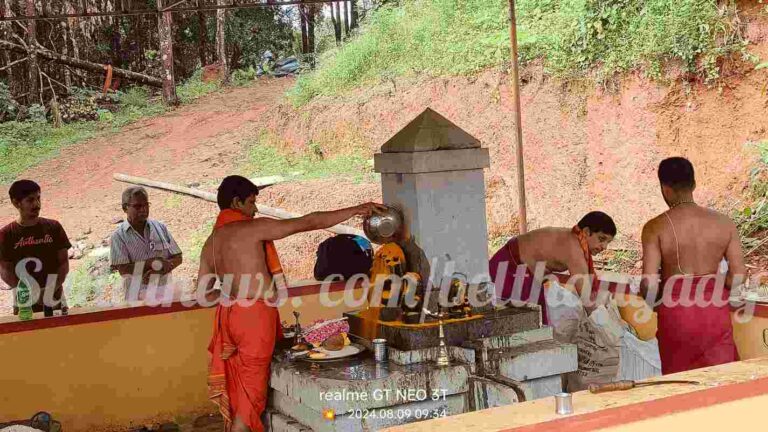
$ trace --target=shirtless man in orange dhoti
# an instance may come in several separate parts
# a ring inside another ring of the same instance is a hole
[[[746,271],[740,238],[735,224],[727,216],[696,204],[692,196],[696,185],[693,165],[685,158],[675,157],[660,162],[658,173],[663,197],[670,209],[645,224],[642,233],[644,277],[640,289],[646,299],[656,299],[658,318],[658,337],[663,373],[669,374],[738,360],[728,304],[729,289],[742,283]],[[727,260],[729,269],[724,279],[716,275],[723,257]],[[659,285],[659,270],[661,270],[661,289]]]
[[[259,189],[245,177],[231,176],[224,179],[218,190],[217,202],[221,210],[212,233],[205,243],[201,253],[198,280],[209,301],[223,297],[217,308],[214,326],[214,334],[209,347],[211,358],[208,381],[210,398],[219,406],[227,432],[259,432],[265,430],[260,418],[266,404],[271,358],[276,341],[283,336],[277,309],[265,301],[274,281],[282,278],[282,271],[273,242],[296,233],[328,228],[356,216],[367,216],[385,208],[378,204],[371,203],[329,212],[316,212],[295,219],[279,220],[264,218],[254,218],[257,208],[255,201]],[[213,290],[216,280],[224,281],[222,290]]]

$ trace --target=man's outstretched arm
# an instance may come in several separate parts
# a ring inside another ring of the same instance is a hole
[[[323,212],[314,212],[298,218],[282,220],[277,220],[265,218],[261,218],[254,221],[254,226],[258,226],[259,240],[278,240],[297,233],[329,228],[347,220],[355,216],[360,216],[367,217],[375,213],[382,212],[387,208],[382,205],[375,203],[366,203],[360,205],[339,210]]]

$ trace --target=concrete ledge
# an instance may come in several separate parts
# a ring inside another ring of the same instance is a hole
[[[323,417],[321,409],[317,411],[295,401],[278,392],[272,392],[270,400],[272,408],[285,415],[290,417],[298,423],[305,425],[315,432],[345,432],[372,431],[422,420],[426,420],[465,413],[469,411],[465,394],[448,396],[435,401],[431,400],[369,410],[368,409],[343,411],[335,410],[335,420],[328,420]]]
[[[571,372],[577,370],[578,366],[577,350],[576,345],[560,343],[555,341],[545,341],[528,344],[517,348],[489,352],[489,360],[495,364],[499,375],[517,381],[527,381],[539,378]]]
[[[482,169],[490,166],[490,157],[488,148],[474,148],[469,149],[406,153],[378,153],[374,155],[374,171],[381,173],[395,173],[406,174],[464,170]]]
[[[555,375],[522,382],[514,382],[517,387],[524,393],[525,401],[529,401],[553,396],[563,391],[562,380],[561,375]]]
[[[520,332],[509,335],[496,336],[492,337],[475,339],[466,341],[462,346],[476,350],[485,349],[500,349],[517,347],[536,342],[549,341],[554,339],[553,327],[548,326]]]
[[[393,348],[389,348],[389,360],[399,365],[408,365],[436,361],[439,351],[439,347],[432,347],[430,348],[408,351],[404,351]],[[475,362],[475,351],[471,349],[453,346],[448,346],[448,352],[452,362],[458,361],[473,366]]]
[[[566,416],[556,414],[553,400],[548,398],[437,420],[419,424],[400,426],[386,432],[441,432],[450,431],[475,432],[556,432],[619,431],[638,430],[649,431],[681,431],[693,429],[703,431],[720,430],[742,426],[755,428],[755,414],[765,407],[768,399],[768,358],[760,358],[668,375],[664,379],[700,381],[701,385],[675,385],[640,387],[628,391],[593,394],[587,391],[573,393],[574,414]]]
[[[293,419],[277,412],[271,412],[269,415],[269,426],[265,425],[265,430],[269,432],[313,432],[312,430]]]
[[[474,411],[509,405],[520,402],[519,397],[515,389],[487,378],[477,377],[473,377],[472,382],[474,402]]]

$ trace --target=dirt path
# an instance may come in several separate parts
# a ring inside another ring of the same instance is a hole
[[[117,172],[181,184],[200,183],[204,186],[214,184],[241,164],[243,152],[239,142],[259,129],[259,119],[276,104],[290,84],[290,80],[259,81],[251,87],[232,89],[203,98],[195,103],[158,117],[140,121],[120,131],[65,148],[58,156],[18,176],[33,179],[41,185],[43,193],[43,216],[60,220],[72,241],[83,240],[98,247],[115,229],[114,221],[124,215],[120,206],[121,191],[128,185],[113,180],[112,175]],[[186,244],[215,213],[216,206],[191,198],[172,197],[167,193],[150,191],[151,216],[167,223],[178,242]],[[0,225],[10,222],[17,215],[7,197],[7,185],[0,190]],[[0,315],[5,313],[11,299],[8,292],[0,292]],[[187,263],[181,271],[189,271],[192,263]]]

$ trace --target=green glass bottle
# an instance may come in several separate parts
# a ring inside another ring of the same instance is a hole
[[[20,320],[31,320],[33,317],[33,310],[31,304],[29,304],[30,296],[30,292],[29,288],[24,282],[20,280],[18,286],[16,290],[16,301],[18,308],[18,316]]]

